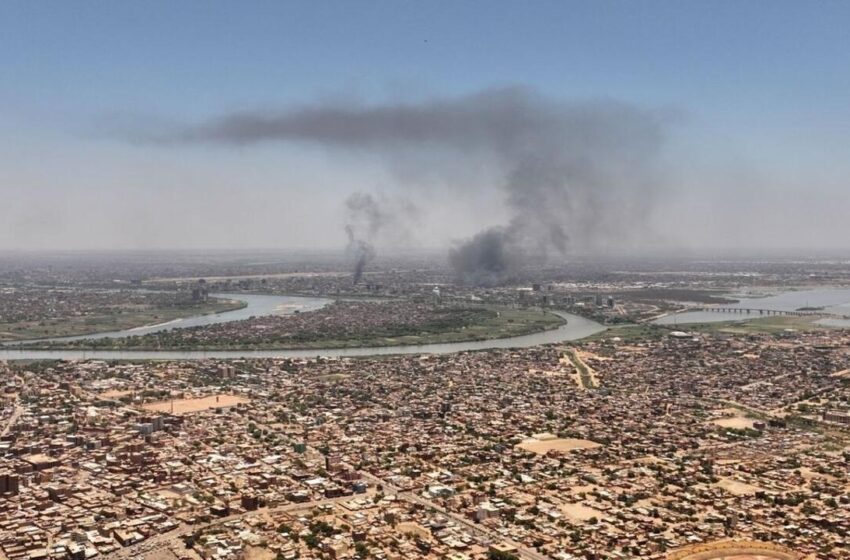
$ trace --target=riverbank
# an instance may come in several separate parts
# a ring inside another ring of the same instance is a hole
[[[805,310],[816,310],[822,312],[821,325],[828,325],[824,321],[843,321],[850,312],[850,289],[835,287],[812,287],[805,289],[772,290],[769,294],[746,294],[739,298],[737,294],[730,294],[730,297],[738,297],[738,301],[733,304],[721,306],[708,306],[703,309],[688,310],[662,315],[651,320],[653,324],[670,326],[712,323],[753,322],[762,318],[772,318],[765,316],[770,312],[793,315]],[[839,324],[835,326],[848,326]]]
[[[343,349],[370,347],[374,348],[474,342],[512,338],[557,329],[566,323],[564,318],[548,311],[490,306],[434,309],[424,306],[429,312],[438,312],[435,317],[424,316],[421,324],[410,325],[396,322],[367,324],[361,329],[334,329],[335,319],[339,314],[366,313],[378,314],[378,309],[390,304],[376,304],[366,309],[358,309],[364,305],[337,302],[310,315],[302,314],[249,319],[245,321],[194,328],[150,333],[144,336],[130,336],[115,338],[56,340],[27,344],[26,348],[35,350],[82,349],[88,350],[145,351],[172,350],[176,351],[307,350]],[[410,309],[385,310],[391,318]],[[350,317],[342,317],[338,320],[350,321]]]
[[[605,330],[604,326],[579,316],[556,311],[552,312],[566,321],[557,328],[531,334],[491,340],[416,345],[350,348],[331,348],[319,350],[233,350],[229,351],[177,350],[144,351],[134,350],[42,350],[13,347],[0,347],[0,360],[65,360],[86,359],[109,360],[190,360],[220,359],[281,358],[314,358],[318,356],[329,358],[351,358],[414,354],[420,355],[429,354],[437,355],[471,351],[522,348],[580,340]]]
[[[149,309],[129,308],[119,313],[115,312],[89,315],[71,316],[54,319],[37,321],[24,321],[13,323],[0,323],[0,343],[28,342],[63,337],[93,336],[106,332],[158,327],[163,327],[175,321],[191,317],[200,317],[230,312],[245,308],[247,304],[242,301],[231,299],[212,298],[208,301],[196,304],[155,307]]]

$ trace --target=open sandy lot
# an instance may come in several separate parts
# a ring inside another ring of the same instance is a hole
[[[570,438],[562,439],[549,439],[543,440],[529,439],[524,441],[516,447],[539,454],[544,454],[551,450],[566,452],[578,449],[589,449],[601,447],[598,443],[588,440]]]
[[[200,398],[182,399],[177,399],[173,401],[173,413],[177,415],[193,413],[221,407],[231,407],[243,403],[249,402],[249,399],[240,396],[223,394]],[[172,410],[172,400],[145,404],[141,408],[149,411],[170,413]]]
[[[270,550],[260,547],[249,546],[245,548],[244,556],[245,560],[274,560],[276,554]]]
[[[711,421],[711,423],[724,428],[745,429],[752,429],[757,420],[752,418],[748,418],[744,411],[734,408],[727,408],[716,411],[724,416]]]
[[[396,526],[396,531],[401,534],[412,534],[422,538],[427,538],[431,533],[424,527],[418,523],[414,522],[404,522],[400,523]]]
[[[780,546],[769,543],[754,541],[717,541],[719,542],[696,544],[671,553],[668,557],[672,560],[798,560],[800,556],[792,551]]]
[[[743,429],[752,429],[756,420],[740,416],[736,417],[722,418],[712,421],[716,425],[726,428]]]
[[[722,553],[718,555],[704,556],[695,556],[692,558],[687,558],[683,560],[785,560],[789,558],[789,556],[779,553],[771,554],[735,554],[734,552],[730,554]]]
[[[784,558],[784,556],[770,556],[759,554],[735,554],[731,555],[727,555],[713,556],[704,560],[775,560],[779,558]]]
[[[602,512],[591,507],[578,503],[571,503],[569,504],[565,504],[560,508],[563,514],[572,520],[581,521],[585,521],[595,517],[598,519],[603,519],[607,516]]]
[[[735,480],[726,478],[721,478],[716,486],[724,489],[732,494],[737,496],[752,495],[762,489],[759,487]]]
[[[110,390],[100,393],[100,396],[104,398],[113,399],[118,398],[132,394],[132,390]]]
[[[178,500],[182,498],[181,494],[169,489],[161,489],[156,492],[160,497],[165,499],[172,500]]]

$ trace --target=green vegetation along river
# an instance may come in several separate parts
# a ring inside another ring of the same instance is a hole
[[[373,346],[369,344],[355,347],[337,348],[278,349],[252,350],[223,350],[219,351],[197,350],[92,350],[76,349],[45,350],[7,347],[0,350],[0,359],[76,359],[85,358],[108,359],[179,359],[265,357],[307,357],[319,355],[333,357],[362,356],[384,354],[429,353],[447,353],[480,349],[525,347],[579,339],[604,330],[603,326],[593,321],[574,315],[557,312],[557,318],[566,322],[557,327],[530,334],[510,336],[510,327],[504,326],[506,337],[478,340],[452,341],[450,337],[446,340],[425,344],[409,344],[407,339],[398,341],[396,345]],[[293,296],[275,296],[228,294],[220,294],[216,296],[249,301],[248,305],[240,310],[185,320],[182,325],[174,324],[158,328],[179,328],[194,320],[202,321],[208,324],[245,319],[252,316],[258,316],[261,309],[268,313],[280,312],[284,310],[316,310],[331,302],[320,298],[301,298]],[[140,333],[136,330],[111,333],[101,333],[101,337],[117,338]]]

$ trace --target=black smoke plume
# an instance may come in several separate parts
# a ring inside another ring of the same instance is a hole
[[[353,283],[358,284],[361,279],[366,266],[375,256],[374,240],[379,231],[388,223],[389,217],[372,195],[361,193],[356,193],[347,198],[346,205],[348,219],[345,228],[348,239],[347,251],[352,257],[354,261],[353,274]]]
[[[323,104],[293,108],[278,112],[247,112],[232,114],[199,125],[172,130],[149,139],[160,142],[209,142],[242,145],[271,141],[307,142],[346,150],[376,153],[404,162],[413,153],[428,153],[430,165],[444,163],[446,169],[472,161],[493,165],[502,179],[493,187],[502,192],[511,213],[509,223],[489,229],[454,247],[448,257],[460,281],[477,284],[497,284],[517,277],[528,263],[565,258],[571,248],[594,250],[642,236],[657,182],[653,159],[662,141],[663,121],[655,114],[628,104],[609,101],[570,103],[553,100],[522,88],[489,89],[473,95],[405,103],[365,106],[352,103]],[[360,272],[374,253],[370,240],[348,233]]]

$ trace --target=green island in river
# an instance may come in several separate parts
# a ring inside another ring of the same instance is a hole
[[[40,341],[29,344],[29,348],[60,349],[149,350],[280,350],[399,346],[486,340],[513,337],[557,328],[566,322],[560,315],[538,309],[477,305],[435,305],[406,301],[337,301],[319,310],[289,315],[271,315],[196,327],[175,329],[142,335],[116,338]]]

